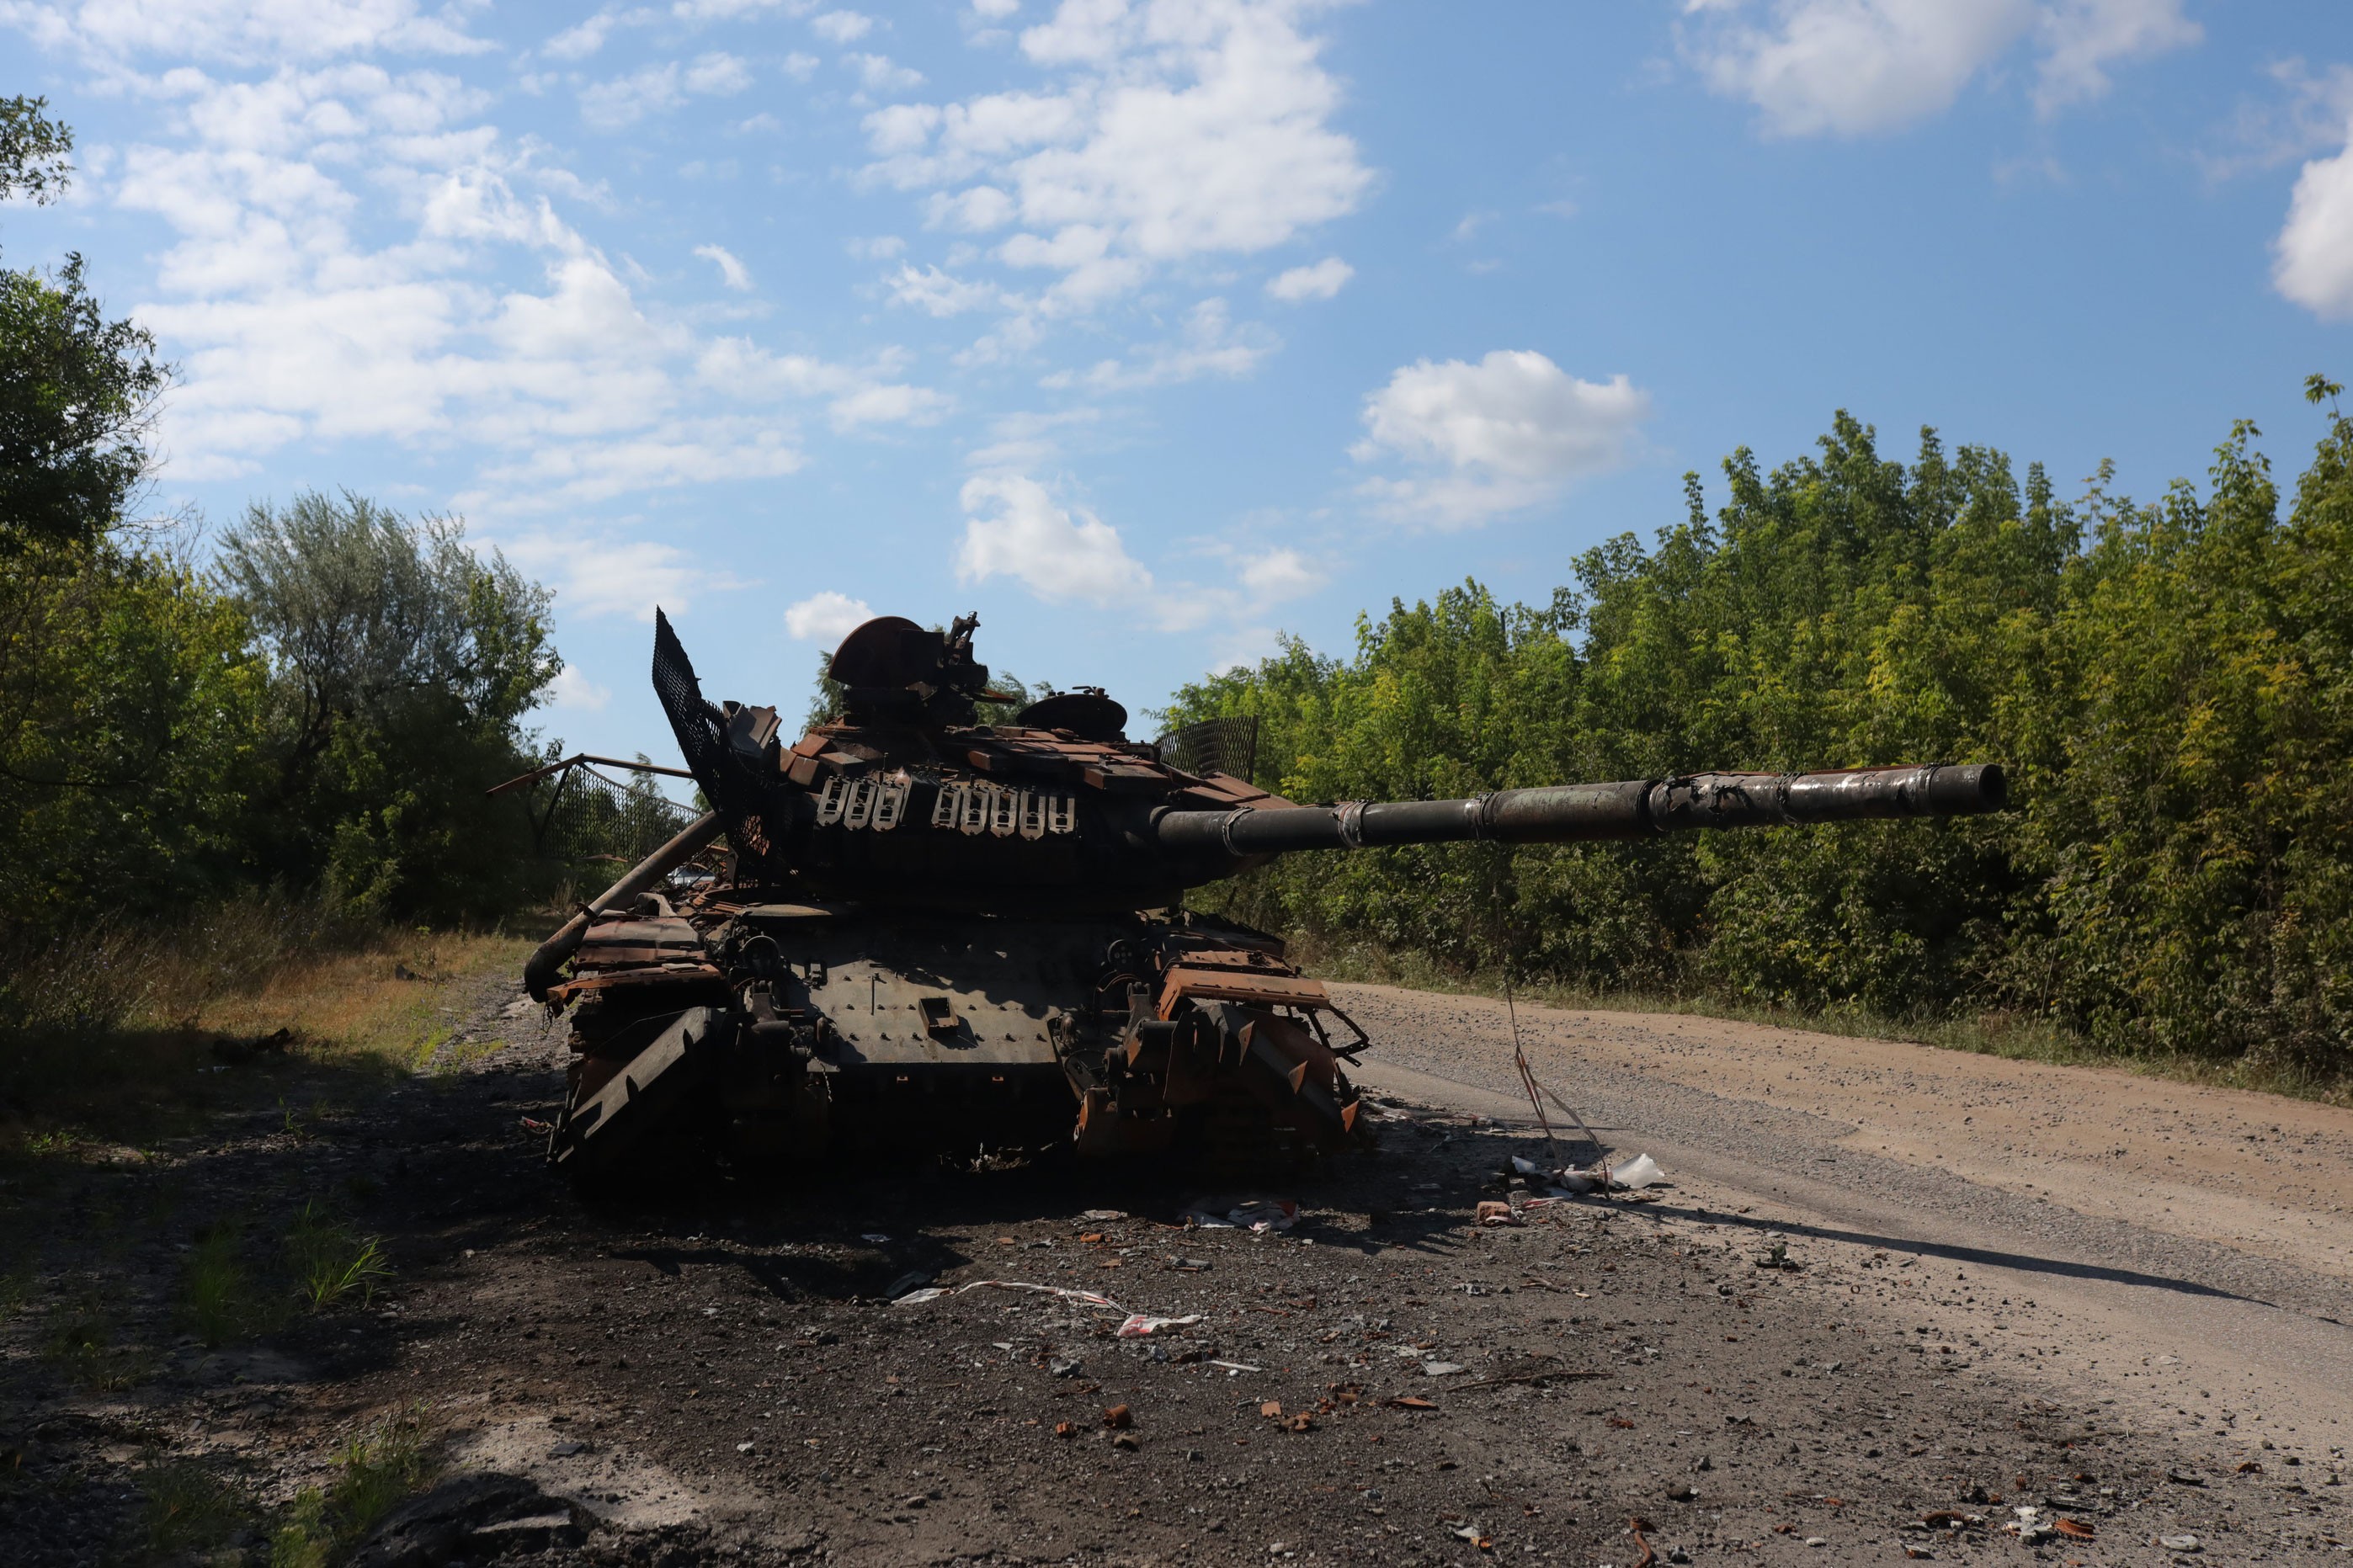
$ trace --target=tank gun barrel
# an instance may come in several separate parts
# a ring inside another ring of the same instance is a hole
[[[1239,858],[1302,850],[1354,848],[1473,840],[1519,843],[1642,839],[1670,831],[1807,824],[1861,819],[1959,816],[2000,811],[2007,803],[2005,774],[1998,763],[1918,765],[1797,773],[1707,773],[1664,779],[1524,788],[1456,800],[1365,803],[1220,811],[1166,809],[1155,816],[1155,833],[1162,848],[1184,853],[1222,849]]]
[[[720,836],[723,829],[723,817],[716,811],[705,814],[659,847],[573,917],[533,952],[524,966],[523,975],[527,992],[533,1000],[543,1001],[561,967],[580,946],[595,917],[625,908]]]

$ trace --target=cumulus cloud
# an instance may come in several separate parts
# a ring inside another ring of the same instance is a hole
[[[1187,312],[1181,335],[1174,341],[1145,345],[1124,359],[1104,359],[1082,374],[1060,374],[1046,378],[1045,385],[1060,387],[1081,383],[1100,390],[1124,390],[1182,383],[1208,376],[1238,379],[1246,376],[1279,345],[1263,329],[1232,324],[1223,299],[1203,300]]]
[[[1313,264],[1287,269],[1268,281],[1264,291],[1274,300],[1291,303],[1334,298],[1354,275],[1354,268],[1335,256]]]
[[[567,665],[560,670],[551,685],[549,700],[552,707],[561,710],[591,712],[604,710],[612,696],[610,689],[591,680],[573,666]]]
[[[712,261],[718,268],[723,280],[728,288],[740,291],[749,290],[753,285],[750,275],[742,262],[729,250],[714,243],[694,247],[693,255]]]
[[[971,584],[1001,575],[1014,577],[1038,597],[1050,602],[1084,601],[1104,605],[1150,593],[1152,574],[1129,555],[1116,530],[1088,510],[1060,505],[1043,485],[1023,475],[978,475],[967,480],[959,494],[966,521],[956,565],[958,580]]]
[[[1387,384],[1366,397],[1362,417],[1367,433],[1350,451],[1360,462],[1401,461],[1409,473],[1369,479],[1359,490],[1394,518],[1446,527],[1473,526],[1500,515],[1546,502],[1580,477],[1620,466],[1634,454],[1651,399],[1621,374],[1601,384],[1577,379],[1535,351],[1495,351],[1477,363],[1421,361],[1396,371]]]
[[[921,268],[903,263],[886,281],[892,303],[914,308],[934,317],[945,318],[994,305],[1001,297],[1000,290],[987,283],[957,279],[931,265]]]
[[[65,49],[111,62],[154,51],[177,59],[237,64],[310,64],[380,50],[423,54],[465,55],[487,51],[495,46],[468,34],[448,6],[430,9],[417,0],[13,0],[0,7],[0,18],[20,27],[43,47]]]
[[[577,531],[558,533],[534,532],[500,541],[502,552],[533,577],[555,584],[560,613],[590,616],[622,616],[650,624],[658,604],[675,615],[685,610],[704,589],[733,586],[728,578],[703,569],[679,547],[657,542],[582,536]]]
[[[827,589],[786,606],[784,618],[787,634],[796,639],[834,645],[855,627],[874,617],[874,612],[865,601]]]
[[[863,37],[873,26],[873,19],[858,12],[848,10],[832,10],[812,16],[808,22],[812,31],[826,41],[838,45],[846,45]]]
[[[843,56],[843,62],[859,73],[861,87],[868,92],[902,92],[922,86],[926,79],[921,72],[896,64],[886,56],[868,53],[850,53]]]
[[[2043,115],[2106,92],[2109,66],[2196,44],[2202,31],[2182,14],[2183,0],[1774,0],[1763,8],[1746,0],[1687,0],[1687,10],[1702,18],[1686,41],[1687,51],[1715,91],[1755,105],[1763,129],[1773,135],[1858,135],[1897,129],[1932,117],[1949,108],[1965,86],[2025,40],[2037,50],[2034,102]]]
[[[701,382],[712,390],[742,401],[766,403],[786,397],[826,398],[832,425],[839,430],[880,424],[930,425],[946,413],[953,403],[944,394],[890,379],[901,366],[902,356],[891,350],[864,366],[853,366],[804,354],[775,354],[742,337],[729,337],[712,341],[700,353],[696,367]]]
[[[2345,129],[2346,146],[2334,156],[2306,162],[2295,183],[2286,220],[2274,243],[2274,283],[2283,296],[2327,320],[2353,320],[2353,120]]]
[[[600,50],[621,18],[613,11],[601,12],[555,34],[541,46],[541,53],[554,58],[575,61],[588,58]]]
[[[1205,256],[1253,254],[1286,243],[1305,229],[1353,210],[1373,180],[1353,141],[1329,125],[1341,100],[1338,86],[1320,64],[1321,41],[1302,30],[1311,0],[1155,0],[1133,5],[1096,0],[1063,0],[1051,17],[1019,35],[1028,59],[1057,74],[1049,90],[987,93],[944,104],[901,105],[868,116],[869,180],[934,193],[932,222],[973,231],[1017,226],[995,254],[1005,266],[1061,273],[1040,302],[1048,313],[1082,313],[1136,289],[1161,266]]]
[[[367,62],[340,62],[313,70],[281,69],[256,81],[221,81],[189,68],[174,72],[169,136],[122,147],[109,195],[122,208],[155,215],[171,232],[135,315],[156,331],[183,376],[163,413],[158,439],[174,479],[235,477],[291,443],[372,439],[473,454],[473,473],[451,502],[487,520],[714,480],[781,478],[807,462],[789,403],[819,406],[840,430],[928,421],[947,406],[940,394],[908,384],[893,351],[854,366],[769,353],[747,339],[714,340],[638,300],[632,277],[562,219],[545,192],[580,188],[479,120],[486,98],[434,70],[395,72]],[[617,586],[594,584],[567,594],[567,611],[617,604]],[[712,380],[708,368],[733,354],[744,372],[734,384]],[[731,281],[745,281],[729,252],[701,248]]]
[[[578,97],[584,120],[596,129],[617,131],[650,115],[677,108],[692,96],[727,96],[742,90],[752,83],[749,66],[735,57],[715,51],[690,62],[672,61],[646,67],[627,76],[582,87]]]

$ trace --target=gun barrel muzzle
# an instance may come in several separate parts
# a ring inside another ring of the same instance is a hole
[[[1799,773],[1709,773],[1671,778],[1507,790],[1466,799],[1206,811],[1164,810],[1155,821],[1159,844],[1175,852],[1221,849],[1240,858],[1289,852],[1461,841],[1520,843],[1642,839],[1670,831],[1809,824],[1858,819],[1961,816],[2000,811],[2007,805],[2006,777],[1999,763],[1913,765]]]

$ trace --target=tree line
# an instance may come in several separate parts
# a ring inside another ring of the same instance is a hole
[[[512,801],[485,800],[485,785],[529,768],[539,756],[522,721],[562,668],[550,639],[550,595],[496,555],[470,550],[455,519],[407,519],[361,496],[304,493],[281,505],[257,500],[195,559],[198,519],[149,516],[150,425],[172,374],[144,329],[109,316],[88,286],[81,257],[44,268],[0,268],[0,945],[20,953],[95,922],[165,921],[210,902],[272,888],[355,919],[451,921],[502,913],[533,876],[527,821]],[[72,134],[36,99],[0,99],[0,200],[54,201],[71,177]]]
[[[1503,604],[1475,581],[1360,623],[1352,654],[1328,658],[1293,639],[1270,658],[1183,689],[1171,721],[1246,713],[1259,718],[1258,783],[1298,800],[1448,797],[1556,781],[1635,778],[1713,769],[1795,770],[1926,761],[2000,761],[2010,771],[2014,809],[1998,817],[1668,837],[1649,843],[1513,848],[1470,845],[1282,860],[1233,884],[1226,907],[1261,924],[1583,989],[1677,992],[1809,1010],[1844,1004],[1905,1019],[1980,1009],[2041,1016],[2117,1050],[2253,1060],[2282,1072],[2338,1077],[2353,1067],[2353,428],[2335,405],[2340,388],[2316,375],[2306,388],[2325,421],[2314,457],[2285,497],[2244,422],[2217,448],[2203,489],[2183,480],[2145,505],[2113,493],[2106,466],[2078,500],[2060,500],[2043,469],[1925,432],[1909,465],[1882,456],[1873,431],[1841,412],[1815,452],[1767,470],[1745,448],[1722,465],[1728,494],[1712,512],[1697,474],[1686,477],[1687,516],[1646,544],[1629,532],[1585,552],[1547,604]]]

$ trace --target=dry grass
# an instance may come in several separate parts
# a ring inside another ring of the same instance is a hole
[[[520,964],[530,942],[497,934],[408,932],[328,926],[284,906],[248,905],[218,910],[175,933],[94,932],[82,945],[53,947],[37,956],[48,980],[15,990],[16,1016],[0,1024],[0,1158],[136,1162],[161,1139],[191,1130],[216,1110],[285,1099],[289,1131],[300,1136],[304,1110],[323,1094],[341,1099],[426,1065],[458,1024],[467,981]]]
[[[1540,984],[1516,984],[1514,994],[1524,1003],[1564,1010],[1665,1014],[1702,1016],[1857,1038],[1905,1041],[1934,1047],[2055,1065],[2118,1068],[2165,1080],[2275,1094],[2335,1105],[2353,1104],[2353,1080],[2313,1078],[2276,1065],[2240,1059],[2218,1060],[2183,1055],[2122,1054],[2102,1048],[2084,1036],[2046,1017],[1988,1010],[1925,1019],[1896,1019],[1850,1005],[1813,1012],[1747,1003],[1706,993],[1601,992]],[[1464,973],[1443,968],[1418,953],[1392,954],[1372,946],[1301,940],[1291,942],[1293,959],[1323,978],[1454,994],[1502,997],[1502,976],[1493,970]]]

